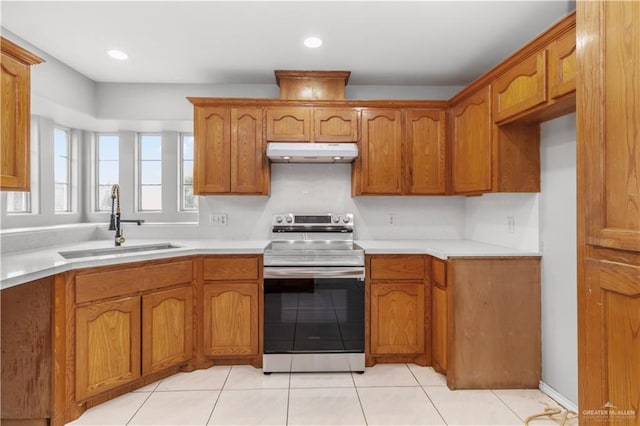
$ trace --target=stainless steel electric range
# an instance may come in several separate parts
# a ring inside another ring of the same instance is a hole
[[[289,213],[274,215],[272,221],[271,243],[264,252],[264,344],[263,369],[265,373],[277,372],[364,371],[364,251],[354,243],[354,226],[352,214],[302,214]]]

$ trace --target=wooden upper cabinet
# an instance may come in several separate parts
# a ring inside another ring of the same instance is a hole
[[[0,51],[1,55],[0,70],[1,75],[0,94],[2,101],[0,112],[0,190],[15,191],[29,191],[30,185],[30,66],[42,62],[42,59],[0,36]]]
[[[262,132],[263,126],[263,112],[261,108],[233,108],[231,112],[231,171],[230,193],[265,193],[265,165],[263,136]]]
[[[270,107],[266,109],[267,131],[267,141],[294,142],[311,142],[311,115],[312,109],[308,107]]]
[[[318,142],[354,142],[358,140],[358,110],[351,108],[313,108],[313,141]]]
[[[453,192],[458,193],[475,193],[491,191],[492,185],[491,115],[490,102],[490,86],[478,90],[478,91],[454,105],[452,111],[452,170]]]
[[[196,106],[194,112],[195,161],[194,166],[194,193],[202,195],[211,194],[266,194],[268,169],[264,156],[263,119],[263,108],[237,108],[202,106]]]
[[[546,70],[547,54],[546,50],[542,50],[517,64],[499,77],[493,82],[492,87],[493,121],[499,122],[529,109],[547,101],[546,80]]]
[[[190,286],[147,294],[142,297],[142,374],[147,375],[185,362],[191,359],[192,349],[192,323],[193,319],[192,312],[192,290]]]
[[[407,110],[405,116],[405,147],[406,193],[411,194],[445,194],[445,156],[446,134],[446,112],[442,110]]]
[[[140,377],[141,368],[140,347],[141,325],[140,318],[140,297],[136,296],[96,304],[76,309],[76,361],[75,365],[76,387],[76,401],[81,401],[98,394],[130,382]]]
[[[266,115],[267,125],[267,140],[283,142],[355,142],[358,138],[358,112],[355,108],[313,107],[268,107]]]
[[[576,57],[576,31],[574,26],[572,29],[551,44],[548,49],[549,71],[549,96],[554,99],[575,91],[576,85],[577,66]]]
[[[361,129],[361,194],[400,194],[402,190],[402,118],[401,110],[397,109],[370,108],[362,110]]]

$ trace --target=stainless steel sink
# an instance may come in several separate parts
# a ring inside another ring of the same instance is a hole
[[[129,246],[125,246],[104,248],[88,249],[72,251],[59,252],[60,255],[66,259],[72,259],[97,256],[119,254],[139,252],[146,251],[163,250],[177,248],[181,248],[170,243],[156,243],[158,244],[153,244]]]

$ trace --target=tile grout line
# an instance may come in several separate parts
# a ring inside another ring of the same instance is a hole
[[[524,419],[522,419],[512,408],[512,407],[497,394],[494,389],[490,389],[491,393],[493,393],[509,410],[519,419],[523,422],[524,425]]]
[[[421,389],[426,396],[433,407],[445,425],[449,425],[448,424],[444,417],[436,405],[427,392],[423,385],[422,386],[414,373],[411,369],[408,364],[405,364],[414,378],[418,383]]]
[[[230,375],[233,366],[230,366],[227,374],[216,399],[209,415],[206,422],[205,422],[204,426],[208,425],[212,419],[213,413],[222,393]]]
[[[361,410],[365,424],[366,425],[368,425],[367,417],[361,400],[355,380],[353,371],[352,373],[351,371],[351,378],[354,386]],[[359,373],[354,373],[357,374]]]
[[[125,425],[129,425],[133,419],[138,413],[144,405],[155,391],[155,390],[151,392],[150,391],[148,395],[142,403],[129,418],[126,422]],[[157,385],[156,388],[158,387]]]
[[[285,421],[285,425],[289,425],[289,412],[290,408],[291,388],[291,372],[288,372],[288,377],[287,398],[287,405]]]

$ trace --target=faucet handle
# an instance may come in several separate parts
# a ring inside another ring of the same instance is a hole
[[[117,243],[120,244],[124,243],[126,241],[124,236],[123,235],[123,229],[121,226],[120,231],[120,236],[117,237],[116,240]]]

